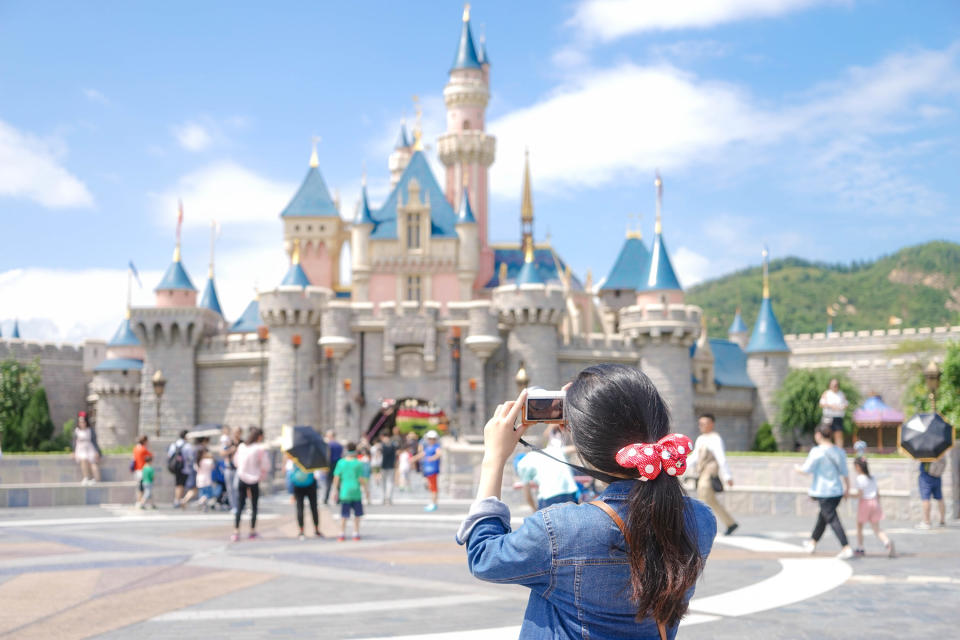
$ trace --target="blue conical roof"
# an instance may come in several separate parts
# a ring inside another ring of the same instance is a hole
[[[282,212],[280,217],[338,217],[339,214],[319,169],[315,166],[311,166],[308,171],[299,189],[290,202]]]
[[[520,285],[527,284],[544,284],[544,281],[539,274],[537,270],[534,262],[527,262],[525,261],[517,276],[516,284]]]
[[[355,222],[357,224],[368,224],[375,225],[376,223],[372,215],[369,205],[366,183],[362,186],[361,201]]]
[[[223,317],[223,314],[213,278],[209,277],[206,284],[199,306],[214,311]]]
[[[789,352],[790,350],[785,341],[781,328],[773,311],[771,300],[766,296],[762,301],[754,329],[746,349],[747,353],[770,352]]]
[[[130,320],[128,316],[123,321],[107,345],[109,347],[118,347],[141,346],[141,342],[132,330],[130,324]]]
[[[481,64],[485,64],[489,65],[490,61],[487,52],[485,40],[481,37],[479,42],[478,55],[478,59]]]
[[[284,285],[292,285],[304,287],[311,285],[310,281],[298,262],[291,264],[289,269],[281,284]]]
[[[464,187],[461,199],[461,202],[457,218],[457,224],[476,223],[476,220],[471,207],[469,199],[468,189]]]
[[[17,339],[21,339],[19,328],[18,320],[15,318],[11,336],[11,338]]]
[[[258,299],[254,299],[248,305],[241,316],[230,328],[230,332],[239,333],[246,333],[255,332],[261,323],[259,308],[259,303]]]
[[[180,260],[176,259],[170,265],[164,275],[160,283],[154,291],[177,290],[197,291],[194,286]]]
[[[413,153],[407,166],[386,200],[374,217],[375,227],[371,234],[371,238],[376,239],[386,238],[397,239],[397,224],[398,208],[408,199],[410,181],[415,180],[419,184],[421,201],[430,203],[430,237],[457,237],[455,227],[457,220],[457,215],[435,177],[423,151],[418,150]]]
[[[472,35],[469,19],[465,19],[462,24],[462,29],[454,61],[451,70],[462,69],[481,69],[481,63],[477,55],[477,50]]]
[[[739,307],[736,311],[735,316],[728,330],[728,334],[742,333],[746,333],[748,329],[743,320]]]
[[[395,145],[395,149],[406,149],[410,147],[411,143],[408,135],[407,130],[405,123],[402,123],[400,131]]]
[[[644,275],[642,285],[638,290],[646,291],[661,290],[680,290],[681,286],[675,274],[662,237],[662,233],[658,232],[655,236],[650,256],[649,265]]]
[[[628,236],[609,274],[602,285],[602,290],[636,290],[644,287],[645,277],[650,261],[650,253],[643,241],[638,236]]]

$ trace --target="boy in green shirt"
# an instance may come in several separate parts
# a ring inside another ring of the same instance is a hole
[[[341,507],[341,534],[337,541],[345,541],[347,522],[352,510],[354,515],[354,531],[353,540],[360,541],[359,533],[360,519],[363,515],[363,492],[367,486],[364,465],[357,457],[356,444],[352,442],[348,442],[345,449],[345,455],[337,463],[334,470],[333,490],[338,496]]]
[[[148,455],[146,456],[144,465],[141,470],[142,477],[143,493],[138,503],[138,508],[145,509],[148,502],[152,510],[157,508],[153,500],[152,491],[155,476],[152,464],[153,457]]]

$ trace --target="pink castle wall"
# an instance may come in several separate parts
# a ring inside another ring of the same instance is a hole
[[[156,292],[155,306],[160,308],[171,307],[196,307],[197,291],[177,290],[160,290]]]
[[[660,291],[648,291],[637,293],[637,305],[654,304],[658,304],[663,302],[663,298],[665,295],[667,304],[683,304],[685,300],[683,291],[677,290],[664,290]]]
[[[301,249],[301,265],[312,285],[330,288],[334,287],[332,261],[325,243],[315,245],[311,242]]]
[[[396,300],[397,290],[396,274],[384,273],[372,273],[369,280],[368,289],[368,298],[370,302],[378,303]]]
[[[441,273],[432,275],[432,286],[431,299],[445,304],[449,302],[459,301],[460,297],[459,286],[459,282],[456,273],[452,272],[448,273]]]

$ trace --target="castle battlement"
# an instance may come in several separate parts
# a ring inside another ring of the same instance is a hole
[[[19,360],[24,359],[31,359],[71,361],[83,358],[83,346],[69,343],[57,343],[7,338],[0,338],[0,359],[11,358]]]
[[[279,286],[275,290],[260,292],[260,315],[268,326],[319,325],[322,311],[332,295],[332,291],[323,287],[307,287],[291,286]]]
[[[496,288],[493,293],[493,306],[499,314],[500,321],[508,325],[540,324],[557,326],[561,323],[566,312],[566,300],[562,287],[552,284],[512,284]]]
[[[689,346],[699,337],[701,329],[700,321],[702,313],[701,308],[694,305],[674,304],[649,303],[641,305],[634,305],[620,310],[620,329],[625,335],[639,339],[640,344],[651,341],[657,341],[667,338],[670,342]]]
[[[960,339],[960,326],[939,326],[935,327],[901,328],[835,332],[828,334],[822,332],[814,333],[786,334],[785,338],[792,348],[795,344],[801,349],[806,342],[839,342],[869,338],[887,339],[896,342],[901,342],[904,338],[927,337],[942,337],[946,339]]]

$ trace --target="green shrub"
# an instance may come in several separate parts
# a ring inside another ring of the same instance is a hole
[[[759,428],[755,435],[752,451],[759,452],[777,452],[777,444],[773,432],[773,426],[768,422],[764,422]]]
[[[37,387],[33,392],[23,412],[20,425],[20,432],[25,448],[29,450],[41,450],[40,445],[50,440],[54,431],[54,425],[50,417],[46,393],[43,387]]]

